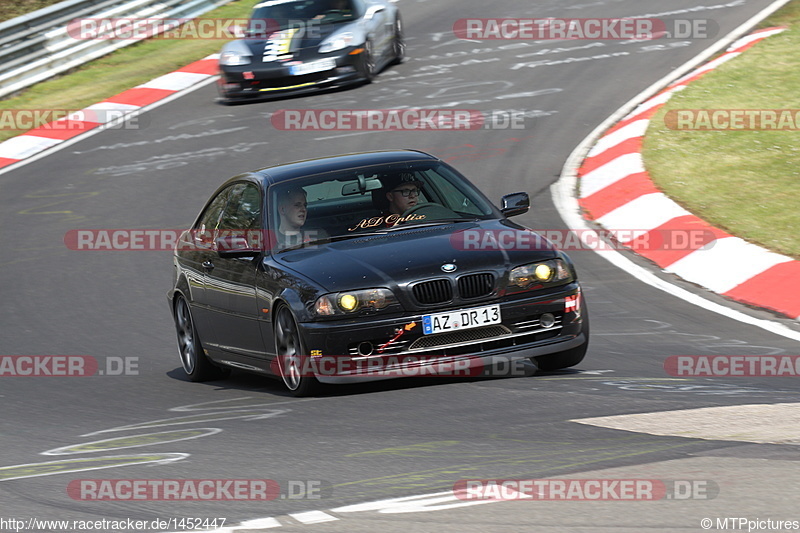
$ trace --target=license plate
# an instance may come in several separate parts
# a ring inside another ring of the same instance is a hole
[[[303,75],[332,69],[336,67],[336,62],[335,58],[328,58],[326,59],[290,66],[290,75]]]
[[[423,333],[427,335],[461,330],[474,328],[487,325],[497,324],[501,323],[500,305],[496,305],[482,307],[422,316]]]

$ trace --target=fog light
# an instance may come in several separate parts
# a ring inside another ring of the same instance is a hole
[[[366,356],[371,355],[373,351],[373,347],[372,343],[366,341],[359,344],[357,350],[358,350],[358,354],[362,356]]]
[[[555,318],[553,314],[549,313],[545,313],[540,316],[540,325],[544,328],[551,328],[555,323]]]

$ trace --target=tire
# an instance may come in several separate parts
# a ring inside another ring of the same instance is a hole
[[[583,310],[583,320],[581,332],[584,334],[586,341],[581,345],[568,350],[534,358],[534,361],[541,371],[552,371],[572,367],[581,363],[585,356],[589,345],[589,333],[590,329],[588,316],[584,305]]]
[[[183,368],[189,380],[193,382],[200,382],[218,379],[224,379],[230,375],[230,369],[217,367],[206,357],[191,314],[190,306],[184,297],[180,295],[175,300],[174,318],[178,339],[179,354]]]
[[[295,319],[289,308],[285,305],[281,305],[276,312],[273,326],[278,370],[285,385],[292,395],[298,397],[309,396],[316,392],[320,384],[314,375],[308,375],[311,366],[305,364],[308,356]]]
[[[364,50],[362,58],[362,76],[366,85],[372,82],[376,74],[377,65],[375,60],[373,43],[368,39],[364,45]]]
[[[395,64],[399,64],[403,62],[406,56],[406,45],[403,34],[402,20],[398,14],[394,27],[394,37],[392,46],[393,50],[394,59],[392,63]]]

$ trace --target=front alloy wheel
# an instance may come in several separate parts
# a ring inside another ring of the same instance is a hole
[[[276,346],[276,355],[280,374],[283,381],[292,394],[299,397],[311,395],[316,389],[319,383],[314,376],[310,366],[306,364],[309,356],[305,352],[297,324],[289,308],[281,305],[275,316],[274,331]]]
[[[393,42],[392,44],[394,59],[393,64],[399,64],[404,61],[406,54],[406,46],[403,35],[402,21],[399,15],[395,22]]]
[[[376,74],[376,61],[375,61],[373,45],[371,40],[367,40],[364,45],[364,50],[362,53],[362,74],[366,83],[371,83]]]

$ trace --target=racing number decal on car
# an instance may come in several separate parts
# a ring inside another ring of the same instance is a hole
[[[288,55],[291,53],[291,44],[293,36],[297,33],[298,29],[293,28],[275,34],[274,38],[270,39],[265,45],[262,61],[267,62],[271,62]]]

